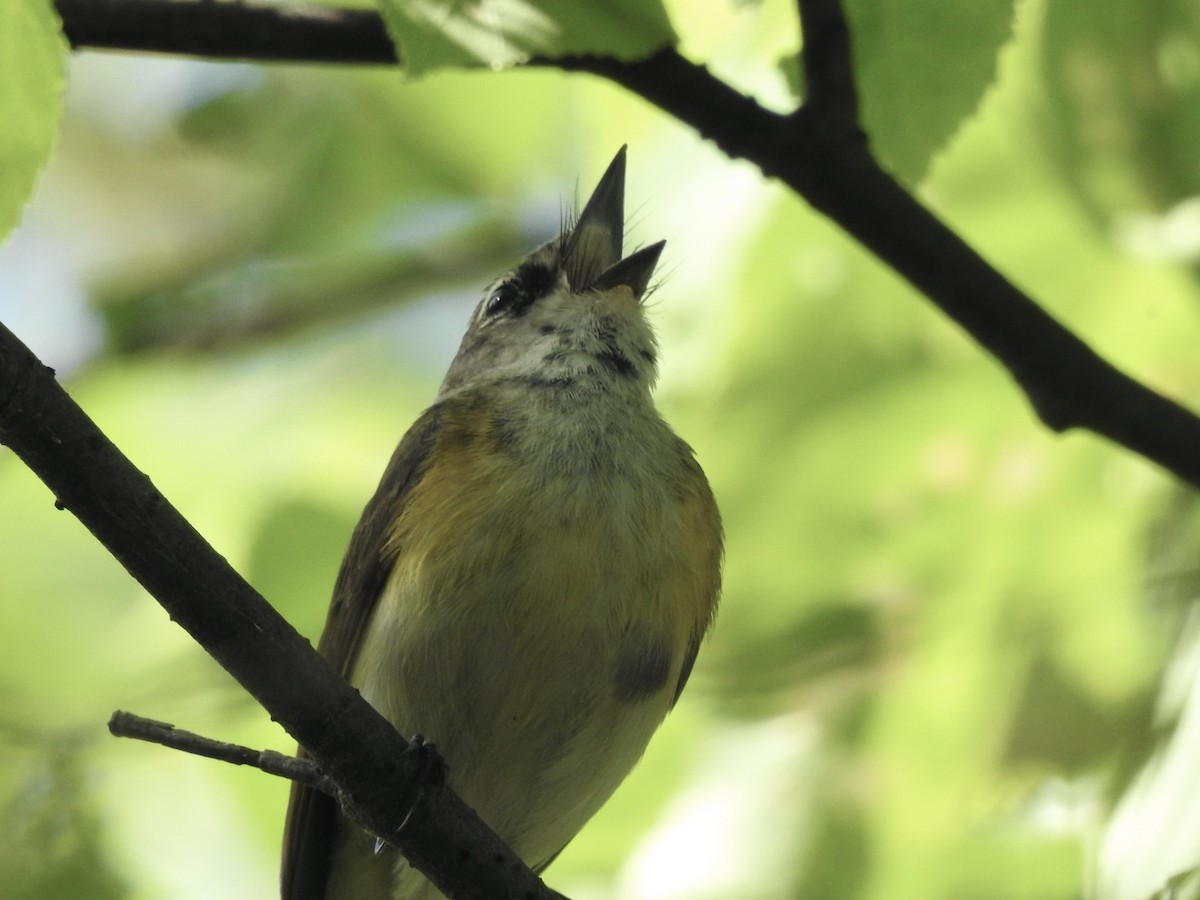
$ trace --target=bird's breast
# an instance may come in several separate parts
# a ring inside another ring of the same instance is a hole
[[[710,492],[690,452],[653,412],[625,428],[591,427],[585,418],[548,427],[531,420],[528,406],[498,410],[481,405],[450,410],[421,481],[411,490],[388,542],[393,570],[364,642],[354,676],[368,698],[403,730],[421,733],[444,749],[456,788],[528,859],[555,852],[601,804],[635,762],[670,705],[690,648],[707,627],[716,597],[720,550],[719,526]]]

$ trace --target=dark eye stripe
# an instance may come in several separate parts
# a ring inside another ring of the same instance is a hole
[[[490,317],[506,312],[515,316],[520,316],[537,300],[551,292],[557,283],[558,274],[555,268],[543,262],[530,260],[521,264],[510,278],[501,283],[488,297],[483,307],[483,315]]]
[[[520,282],[523,292],[529,295],[531,302],[548,294],[555,286],[558,275],[557,270],[544,262],[536,260],[528,260],[518,267],[515,277]]]
[[[515,305],[519,298],[520,292],[517,285],[510,281],[502,284],[492,292],[485,305],[485,312],[489,317]]]

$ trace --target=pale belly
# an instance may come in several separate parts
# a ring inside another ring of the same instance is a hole
[[[619,478],[533,480],[519,478],[510,460],[452,461],[429,471],[409,499],[394,538],[397,559],[363,642],[350,680],[405,735],[419,734],[438,748],[448,765],[448,782],[529,865],[540,869],[570,840],[628,774],[673,703],[684,665],[711,618],[719,566],[719,526],[708,488],[690,494],[652,470],[624,471]],[[395,897],[428,897],[422,879],[401,864]],[[337,855],[368,851],[347,838]],[[507,494],[496,491],[498,483],[522,486]]]
[[[511,556],[476,565],[456,565],[449,549],[414,566],[398,564],[371,631],[395,636],[386,647],[365,647],[356,676],[365,696],[406,734],[419,733],[439,747],[450,767],[450,783],[529,864],[545,864],[602,804],[634,765],[671,704],[694,616],[684,608],[677,617],[664,607],[668,596],[659,552],[640,545],[636,536],[596,535],[593,522],[577,529],[561,522]]]

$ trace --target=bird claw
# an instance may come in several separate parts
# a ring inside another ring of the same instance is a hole
[[[395,833],[400,834],[407,826],[421,802],[429,792],[436,791],[445,784],[447,767],[434,745],[427,742],[422,735],[416,734],[410,739],[406,754],[419,754],[418,764],[419,768],[415,779],[417,796]],[[385,844],[381,839],[377,839],[375,853],[379,853]]]

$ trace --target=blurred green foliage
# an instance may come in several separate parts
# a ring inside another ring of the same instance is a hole
[[[86,53],[72,58],[63,135],[23,222],[0,254],[0,318],[56,367],[84,408],[251,582],[308,636],[317,635],[340,554],[394,443],[431,396],[482,285],[559,226],[564,206],[627,141],[632,240],[668,239],[664,283],[650,302],[663,341],[662,407],[708,470],[726,518],[728,550],[724,608],[682,702],[626,785],[548,873],[551,884],[578,898],[1144,898],[1197,864],[1196,595],[1200,519],[1193,497],[1146,464],[1087,435],[1053,436],[1037,425],[1013,383],[920,297],[796,199],[640,102],[599,81],[544,71],[441,73],[406,82],[394,72],[245,66]],[[850,3],[867,114],[883,155],[968,241],[1110,359],[1185,403],[1200,395],[1196,126],[1200,20],[1187,3],[1025,3],[980,3],[950,19],[912,4]],[[102,724],[118,706],[228,740],[289,751],[292,742],[158,609],[11,454],[0,457],[0,897],[258,898],[272,893],[286,786],[265,776],[108,738]],[[668,8],[685,51],[776,107],[791,102],[778,61],[797,49],[791,3],[678,0]]]

